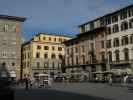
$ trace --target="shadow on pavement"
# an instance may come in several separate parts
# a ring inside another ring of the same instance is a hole
[[[27,90],[29,91],[21,90],[16,90],[15,95],[15,100],[110,100],[112,99],[107,99],[93,96],[85,95],[74,93],[67,92],[63,92],[55,90],[47,89],[34,89],[32,90]]]
[[[14,92],[9,90],[0,90],[0,100],[14,100]]]

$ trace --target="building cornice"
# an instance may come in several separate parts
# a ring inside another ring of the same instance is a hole
[[[4,15],[0,15],[0,19],[5,19],[18,21],[23,22],[27,19],[24,17],[20,17],[12,16]]]

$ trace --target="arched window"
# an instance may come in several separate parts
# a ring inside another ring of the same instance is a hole
[[[124,54],[124,60],[127,61],[129,60],[129,50],[130,49],[126,48],[123,50]]]
[[[115,53],[115,58],[116,62],[119,62],[120,60],[119,50],[116,50]]]
[[[127,30],[128,28],[128,22],[125,21],[121,23],[121,31]]]

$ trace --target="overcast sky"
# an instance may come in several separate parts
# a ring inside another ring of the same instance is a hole
[[[79,33],[78,25],[82,24],[88,21],[93,19],[121,8],[127,6],[131,4],[133,4],[133,0],[0,0],[0,14],[15,16],[26,17],[27,19],[23,24],[23,28],[22,33],[23,37],[27,40],[31,38],[31,37],[39,32],[54,33],[68,34],[68,35],[72,34],[76,34]]]

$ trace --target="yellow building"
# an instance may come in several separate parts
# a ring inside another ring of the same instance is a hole
[[[61,72],[62,60],[65,53],[64,43],[63,45],[62,42],[66,41],[72,38],[67,36],[61,35],[50,34],[44,33],[40,33],[35,36],[29,41],[23,44],[22,47],[22,68],[23,76],[25,75],[29,75],[34,77],[35,76],[39,73],[47,73],[53,75],[57,74],[57,73]]]

